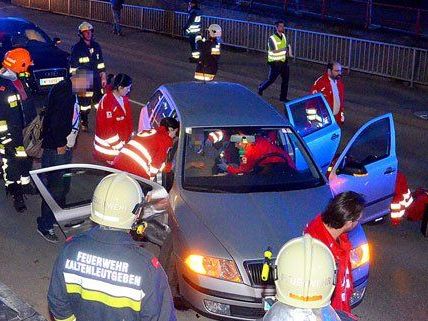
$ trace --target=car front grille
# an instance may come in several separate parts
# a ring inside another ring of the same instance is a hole
[[[249,277],[251,283],[253,287],[273,288],[275,286],[274,283],[274,278],[273,269],[271,268],[269,272],[269,277],[267,281],[262,281],[261,275],[262,271],[263,264],[263,260],[255,260],[251,261],[245,261],[244,264],[245,270],[246,270]],[[273,263],[276,260],[272,259]]]
[[[49,88],[51,87],[58,82],[66,78],[67,76],[67,69],[65,68],[54,68],[50,69],[33,70],[34,79],[36,84],[39,89]]]

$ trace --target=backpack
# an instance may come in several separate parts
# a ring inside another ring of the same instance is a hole
[[[42,145],[42,128],[45,110],[46,109],[42,109],[38,115],[32,120],[28,126],[23,129],[23,144],[26,152],[29,157],[37,158],[41,158],[43,152]]]

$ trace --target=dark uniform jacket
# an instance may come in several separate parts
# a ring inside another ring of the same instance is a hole
[[[188,13],[188,18],[186,23],[183,28],[187,35],[195,35],[201,31],[201,13],[202,15],[200,8],[196,7],[191,8]]]
[[[217,38],[213,38],[209,37],[208,39],[202,38],[199,36],[200,38],[196,40],[197,48],[200,53],[200,57],[198,60],[196,68],[195,77],[197,79],[203,80],[203,76],[203,75],[207,75],[213,78],[216,74],[218,69],[218,63],[220,55],[220,44],[217,40]],[[213,80],[211,79],[204,79],[207,80]],[[202,77],[198,77],[198,75]]]
[[[96,227],[84,233],[67,241],[55,263],[48,293],[48,299],[49,307],[55,319],[67,320],[98,321],[128,321],[132,320],[163,321],[177,321],[172,299],[165,272],[155,257],[140,247],[132,240],[130,235],[122,231],[108,230]]]
[[[71,80],[66,79],[53,86],[49,93],[47,107],[43,123],[42,136],[43,137],[42,148],[55,149],[66,145],[67,141],[67,137],[70,133],[72,129],[72,124],[74,109],[74,105],[76,101],[76,95],[73,93]]]
[[[91,70],[98,72],[105,72],[105,66],[102,51],[100,45],[95,41],[93,39],[88,47],[82,38],[72,47],[70,57],[70,68],[86,67]]]
[[[30,96],[30,92],[25,82],[23,82],[19,79],[12,81],[6,78],[0,77],[0,122],[6,122],[7,126],[7,135],[12,138],[12,144],[16,146],[21,146],[23,140],[22,129],[26,126],[36,117],[36,110],[34,106],[33,101]],[[4,132],[0,129],[0,138],[5,136],[6,132]]]
[[[124,0],[111,0],[111,4],[113,9],[115,10],[119,10],[122,9],[123,3],[124,5]]]

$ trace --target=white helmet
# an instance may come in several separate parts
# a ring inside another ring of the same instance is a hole
[[[277,257],[275,264],[277,268],[277,279],[275,282],[277,292],[276,296],[279,301],[294,307],[306,309],[312,309],[321,308],[329,305],[331,297],[335,288],[335,273],[336,267],[334,258],[328,247],[318,240],[308,235],[303,235],[305,236],[293,239],[286,243],[281,249]]]
[[[88,22],[85,21],[81,23],[78,28],[79,33],[83,33],[82,32],[90,30],[93,31],[94,29],[93,25]]]
[[[211,24],[208,28],[209,33],[210,37],[214,38],[218,38],[222,36],[222,28],[217,24]]]
[[[93,197],[91,205],[91,214],[90,219],[94,222],[100,225],[121,229],[130,230],[138,215],[138,209],[143,205],[144,196],[141,187],[137,181],[124,173],[114,173],[103,178],[96,188]]]

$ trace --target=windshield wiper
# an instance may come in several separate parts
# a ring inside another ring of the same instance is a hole
[[[226,190],[217,188],[208,187],[196,186],[187,186],[187,189],[189,189],[193,191],[207,192],[220,193],[226,193],[230,191]]]

